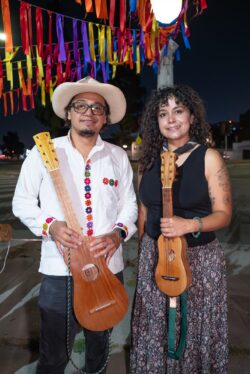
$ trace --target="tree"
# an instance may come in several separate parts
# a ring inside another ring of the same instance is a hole
[[[6,133],[8,134],[3,136],[3,143],[1,146],[1,148],[4,154],[9,157],[13,158],[15,157],[19,158],[24,152],[25,147],[23,143],[19,141],[19,138],[16,132],[10,132],[10,131]]]

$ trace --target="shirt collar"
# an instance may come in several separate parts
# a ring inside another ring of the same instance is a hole
[[[98,135],[97,140],[95,145],[92,149],[89,155],[90,158],[94,153],[95,153],[102,150],[104,147],[104,142],[101,137],[102,136]],[[70,135],[70,131],[69,129],[67,136],[69,143],[74,150],[75,148],[72,143]]]

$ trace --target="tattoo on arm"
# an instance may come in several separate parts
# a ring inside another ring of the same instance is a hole
[[[219,185],[225,193],[226,192],[230,192],[231,190],[228,173],[227,167],[224,164],[216,173],[216,177],[217,175]]]
[[[217,172],[216,175],[218,179],[218,183],[219,185],[225,193],[223,197],[223,202],[226,206],[227,205],[231,204],[231,187],[228,172],[227,168],[224,164]]]
[[[211,189],[210,187],[208,191],[211,203],[212,207],[214,205],[215,201],[215,197],[213,196],[212,195]]]

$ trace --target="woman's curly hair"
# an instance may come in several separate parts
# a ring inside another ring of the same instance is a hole
[[[140,161],[140,172],[150,168],[162,150],[164,138],[159,129],[158,118],[158,113],[160,106],[168,103],[168,99],[174,97],[177,104],[181,103],[190,110],[190,113],[194,116],[194,120],[190,127],[190,139],[199,143],[211,146],[212,142],[212,137],[209,124],[206,122],[205,115],[205,110],[203,102],[198,93],[190,87],[185,85],[177,85],[172,87],[168,87],[153,91],[145,107],[145,110],[141,119],[141,123],[143,142],[142,157]]]

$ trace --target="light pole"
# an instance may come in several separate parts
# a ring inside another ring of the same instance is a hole
[[[173,67],[174,54],[179,45],[172,39],[170,39],[167,48],[167,54],[165,57],[162,49],[160,55],[160,64],[158,72],[157,83],[157,89],[164,87],[173,86],[174,82]],[[182,9],[182,0],[150,0],[155,17],[157,21],[166,26],[176,21]]]
[[[174,40],[170,39],[169,42],[166,56],[164,56],[163,51],[164,50],[161,50],[160,63],[157,79],[157,88],[168,87],[173,86],[174,82],[173,66],[174,54],[176,50],[178,47],[178,45]]]

